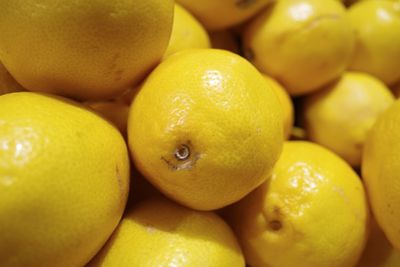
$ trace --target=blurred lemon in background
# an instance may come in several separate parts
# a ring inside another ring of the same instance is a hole
[[[250,18],[267,5],[273,2],[273,0],[260,0],[256,1],[250,0],[238,0],[234,1],[230,0],[204,0],[200,1],[196,0],[177,0],[175,1],[183,6],[198,18],[207,29],[212,31],[225,29],[238,24]]]
[[[185,49],[196,48],[208,48],[211,46],[209,37],[207,32],[199,22],[187,11],[183,7],[178,4],[175,4],[174,13],[174,19],[172,31],[170,40],[166,51],[164,55],[164,58],[176,52],[181,51]]]
[[[348,13],[355,31],[355,47],[353,55],[348,69],[370,73],[380,79],[388,85],[391,85],[400,80],[400,2],[388,1],[380,0],[382,1],[363,1],[353,5],[349,8]]]
[[[379,117],[370,132],[364,147],[362,166],[362,173],[366,186],[373,212],[379,225],[392,245],[399,251],[400,249],[400,187],[400,121],[400,100],[396,100],[394,104]]]
[[[368,132],[375,122],[378,117],[394,102],[394,97],[389,89],[378,79],[368,74],[359,72],[346,72],[338,82],[332,84],[326,88],[304,98],[302,116],[303,122],[309,139],[330,149],[339,155],[354,167],[359,167],[361,163],[361,158],[363,146]]]
[[[280,0],[256,17],[247,27],[244,31],[243,38],[244,52],[247,58],[260,70],[281,82],[291,95],[299,95],[311,92],[339,77],[346,68],[353,48],[354,38],[351,26],[342,3],[334,0]]]

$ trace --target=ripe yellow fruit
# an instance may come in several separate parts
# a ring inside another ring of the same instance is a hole
[[[354,41],[352,29],[343,4],[334,0],[280,0],[257,17],[244,31],[244,52],[246,56],[260,71],[269,75],[281,82],[291,95],[301,95],[315,90],[335,79],[344,71],[350,58]]]
[[[128,121],[128,136],[132,157],[137,167],[159,190],[180,203],[195,209],[206,210],[216,209],[237,201],[263,182],[262,174],[270,172],[280,153],[283,141],[283,120],[281,106],[278,98],[262,76],[251,64],[241,57],[225,50],[208,49],[185,50],[169,57],[151,73],[132,103]]]
[[[171,36],[168,47],[164,55],[164,58],[169,56],[175,53],[186,49],[195,48],[211,48],[210,40],[207,32],[197,19],[190,14],[189,12],[179,5],[175,3],[174,14],[174,19]]]
[[[388,239],[397,250],[400,250],[400,189],[400,104],[400,100],[396,100],[392,106],[377,119],[369,134],[366,142],[364,148],[362,164],[362,173],[366,186],[373,212],[378,223],[384,232]]]
[[[5,68],[1,62],[0,63],[0,95],[2,95],[8,93],[21,91],[25,91],[23,87],[17,82],[15,80]]]
[[[229,212],[231,217],[229,220],[236,233],[243,250],[247,263],[253,267],[277,266],[282,267],[308,267],[313,266],[336,267],[353,267],[357,262],[363,250],[368,235],[368,206],[363,186],[358,176],[347,163],[330,151],[316,144],[300,141],[285,142],[282,154],[276,165],[269,180],[232,207]]]
[[[107,98],[122,92],[127,86],[139,82],[162,57],[167,47],[172,27],[173,13],[173,0],[130,0],[122,1],[112,0],[78,1],[62,0],[58,1],[48,0],[5,0],[0,2],[0,59],[16,80],[24,87],[32,91],[48,92],[80,99],[94,99]]]
[[[380,114],[382,114],[394,101],[394,97],[389,89],[378,79],[368,74],[356,72],[346,72],[339,81],[320,91],[305,97],[303,104],[304,108],[302,114],[304,125],[310,140],[320,144],[330,149],[339,155],[351,165],[356,167],[360,166],[363,146],[369,131]]]
[[[245,263],[241,250],[231,229],[222,219],[212,212],[194,211],[164,199],[159,198],[145,201],[140,203],[125,215],[119,226],[106,245],[88,266],[93,267],[99,266],[106,267],[123,266],[142,267],[165,266],[218,267],[244,267]]]
[[[115,127],[83,107],[70,101],[30,92],[19,92],[0,96],[0,254],[0,266],[5,267],[34,266],[82,266],[92,258],[107,240],[118,223],[124,210],[129,188],[129,161],[127,149],[122,136]]]
[[[269,4],[273,2],[273,0],[260,0],[256,1],[250,0],[238,0],[234,1],[230,0],[201,0],[203,1],[195,0],[177,0],[175,1],[183,6],[198,18],[205,27],[209,30],[222,30],[238,24],[248,19]]]
[[[113,101],[88,102],[84,104],[91,108],[100,114],[104,118],[108,120],[115,125],[124,136],[126,136],[127,128],[127,123],[129,111],[129,105],[121,100],[115,100]]]
[[[270,77],[266,75],[264,75],[265,78],[269,84],[274,90],[279,99],[283,109],[283,118],[284,134],[287,140],[290,136],[292,131],[294,119],[294,109],[292,101],[290,97],[285,88],[282,87],[277,81]]]
[[[400,252],[396,251],[390,244],[382,231],[377,224],[375,220],[371,220],[371,228],[368,239],[366,247],[356,267],[400,267]]]
[[[347,11],[354,28],[356,39],[354,52],[348,69],[359,71],[367,72],[379,78],[389,86],[400,80],[400,2],[397,3],[398,9],[396,7],[396,2],[383,0],[381,1],[364,1],[354,5]]]

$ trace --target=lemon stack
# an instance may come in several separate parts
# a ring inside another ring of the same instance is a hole
[[[177,0],[97,0],[93,1],[2,0],[0,6],[0,267],[157,267],[161,266],[192,267],[400,267],[400,100],[396,100],[400,91],[400,0],[258,0],[217,1]]]

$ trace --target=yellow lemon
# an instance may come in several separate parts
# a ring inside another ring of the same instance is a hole
[[[191,48],[211,48],[210,40],[207,32],[201,24],[191,14],[178,4],[175,4],[174,13],[174,18],[171,36],[167,49],[164,55],[164,58],[176,52]]]
[[[30,92],[19,92],[0,96],[0,254],[0,266],[5,267],[36,266],[82,266],[90,260],[104,244],[118,223],[123,213],[128,193],[129,161],[127,149],[122,137],[116,128],[95,114],[76,104],[62,99]]]
[[[8,93],[21,91],[25,91],[23,87],[17,82],[15,80],[5,68],[1,62],[0,63],[0,95]]]
[[[274,90],[279,99],[283,109],[283,118],[284,134],[287,140],[290,136],[292,131],[294,119],[294,109],[292,101],[290,97],[285,88],[282,87],[277,81],[270,77],[266,75],[264,75],[265,78],[269,84]]]
[[[118,101],[114,100],[115,101],[108,101],[90,102],[84,103],[89,107],[98,112],[101,116],[105,118],[114,124],[125,137],[126,135],[127,127],[127,123],[129,111],[129,105],[122,101]]]
[[[240,56],[224,50],[206,49],[196,49],[183,51],[169,57],[151,73],[132,103],[128,121],[128,136],[132,157],[139,170],[162,192],[182,204],[196,209],[207,210],[216,209],[237,201],[263,182],[262,174],[271,170],[281,151],[283,139],[283,125],[282,112],[279,100],[260,73],[248,62]]]
[[[400,100],[396,100],[394,104],[377,119],[369,134],[364,148],[362,164],[362,174],[364,179],[374,215],[378,223],[384,232],[388,239],[397,250],[400,250],[400,189],[400,104]]]
[[[209,34],[212,46],[214,48],[227,50],[237,54],[240,54],[239,42],[238,38],[232,31],[228,30],[220,30],[222,31],[218,31],[210,32]]]
[[[211,0],[177,0],[175,1],[183,6],[198,18],[207,29],[215,31],[225,29],[238,24],[250,18],[267,5],[273,2],[273,0],[260,0],[256,1],[250,0],[217,0],[219,1]]]
[[[376,120],[378,116],[384,112],[394,101],[394,97],[389,89],[381,81],[370,75],[364,73],[352,72],[348,72],[343,75],[339,81],[316,93],[306,96],[303,103],[304,109],[302,113],[303,121],[309,139],[330,149],[342,157],[350,164],[356,167],[360,166],[363,146],[368,132]]]
[[[327,83],[337,78],[345,69],[350,58],[354,41],[352,29],[343,4],[334,0],[280,0],[261,14],[252,22],[248,25],[243,34],[244,51],[247,58],[253,62],[258,69],[281,82],[291,95],[300,95],[316,90]]]
[[[367,72],[379,78],[388,85],[394,84],[395,82],[400,81],[400,2],[398,2],[399,10],[395,8],[396,3],[392,1],[363,1],[350,7],[348,14],[354,28],[356,39],[354,52],[348,69],[359,71]]]
[[[377,224],[375,220],[371,220],[371,231],[370,231],[366,247],[356,267],[400,267],[400,252],[396,251],[390,244],[386,238],[384,234]]]
[[[222,219],[212,212],[198,211],[191,210],[164,199],[158,198],[148,200],[140,203],[133,209],[127,212],[117,229],[101,251],[90,263],[89,267],[101,266],[106,267],[123,266],[138,267],[175,266],[206,267],[245,267],[244,259],[236,239],[231,229]]]
[[[0,59],[13,76],[21,85],[29,90],[47,92],[82,99],[92,99],[107,98],[122,92],[129,85],[139,82],[162,57],[167,47],[172,26],[173,14],[173,0],[128,0],[124,1],[112,0],[80,1],[58,0],[6,0],[0,2]]]
[[[346,162],[328,150],[316,144],[300,141],[293,141],[285,143],[282,154],[275,167],[269,180],[232,207],[230,207],[230,222],[237,235],[248,263],[251,267],[308,267],[312,266],[337,267],[353,267],[357,263],[365,244],[368,232],[368,207],[363,186],[358,176]]]

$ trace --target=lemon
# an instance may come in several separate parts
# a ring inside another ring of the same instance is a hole
[[[239,42],[238,38],[232,31],[228,30],[223,30],[219,31],[209,32],[209,33],[211,44],[213,48],[227,50],[237,54],[240,54]]]
[[[108,120],[115,125],[124,136],[126,136],[127,127],[127,123],[129,111],[129,105],[122,101],[115,100],[111,101],[104,101],[88,102],[84,104],[97,112],[104,118]]]
[[[281,151],[283,140],[283,125],[282,110],[279,100],[264,78],[251,64],[241,57],[228,51],[211,49],[195,49],[180,52],[169,57],[151,73],[132,103],[128,120],[128,138],[132,157],[139,170],[163,193],[182,204],[195,209],[206,210],[216,209],[237,201],[263,182],[262,174],[271,170]]]
[[[93,1],[45,0],[6,0],[0,2],[0,59],[16,80],[24,87],[32,91],[48,92],[65,96],[82,99],[95,99],[108,98],[121,92],[129,85],[139,82],[162,57],[167,47],[171,32],[173,17],[173,0],[97,0]]]
[[[281,104],[282,104],[283,114],[284,134],[287,140],[290,136],[292,131],[294,119],[294,109],[292,101],[285,88],[282,87],[277,81],[270,77],[266,75],[264,75],[265,78],[269,84],[274,90],[279,99]]]
[[[354,52],[348,69],[359,71],[367,72],[379,78],[389,86],[400,80],[400,0],[397,4],[398,10],[394,1],[385,1],[363,1],[350,7],[348,14],[354,28],[356,39]]]
[[[316,93],[306,96],[303,103],[304,109],[302,113],[304,125],[310,140],[320,144],[330,149],[339,155],[352,165],[356,167],[360,166],[361,162],[362,149],[368,132],[380,114],[381,114],[394,102],[394,98],[389,88],[386,87],[384,83],[372,76],[361,72],[348,72],[343,75],[339,81]]]
[[[368,208],[363,186],[359,178],[349,165],[340,158],[328,150],[316,144],[300,141],[285,142],[282,154],[275,167],[269,180],[232,207],[230,207],[230,222],[236,233],[245,255],[246,260],[251,267],[308,267],[312,266],[325,267],[353,267],[357,263],[365,244],[368,232]]]
[[[35,266],[82,266],[90,260],[107,240],[118,223],[123,212],[128,193],[129,162],[127,149],[122,137],[116,128],[95,114],[76,104],[62,99],[30,92],[19,92],[0,96],[0,254],[0,267]]]
[[[396,100],[394,104],[379,117],[370,132],[366,141],[363,154],[362,167],[362,173],[366,186],[373,212],[378,223],[393,246],[400,251],[400,190],[400,129],[400,100]]]
[[[0,63],[0,95],[8,93],[21,91],[25,91],[23,87],[17,82],[15,80],[5,68],[1,62]]]
[[[366,247],[359,262],[358,261],[357,267],[396,267],[400,266],[400,252],[396,251],[390,244],[386,238],[384,234],[377,224],[375,220],[371,220],[371,229]]]
[[[195,48],[211,48],[210,40],[207,32],[197,19],[193,16],[181,6],[179,4],[175,4],[174,13],[174,18],[171,36],[167,49],[164,55],[166,57],[172,54],[186,49]]]
[[[335,79],[346,69],[353,48],[354,38],[351,26],[342,3],[334,0],[280,0],[261,14],[245,28],[243,35],[244,50],[247,58],[252,61],[259,70],[271,76],[281,82],[291,95],[301,95],[315,90]]]
[[[117,229],[105,246],[89,265],[89,267],[101,266],[106,267],[123,266],[138,267],[179,266],[204,267],[244,267],[245,263],[240,248],[232,231],[224,221],[212,212],[196,211],[185,208],[169,201],[158,198],[148,200],[140,203],[133,209],[127,212]]]
[[[196,0],[176,0],[176,2],[182,5],[198,18],[207,29],[213,31],[225,29],[238,24],[253,16],[264,7],[273,2],[273,0],[234,0],[236,1],[228,0],[204,0],[200,1]]]

